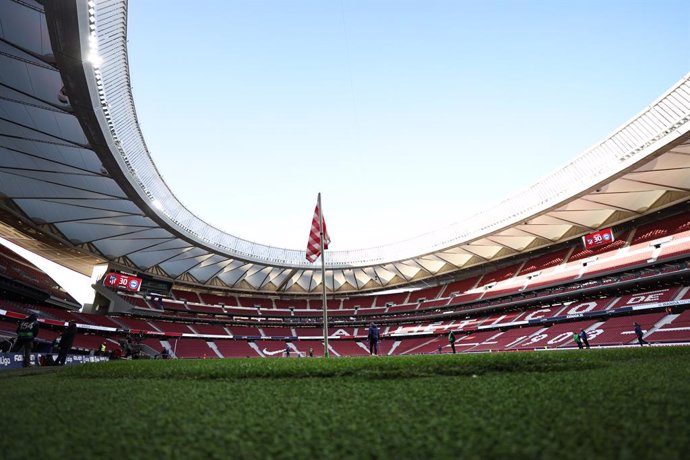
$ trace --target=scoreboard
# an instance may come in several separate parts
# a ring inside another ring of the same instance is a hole
[[[114,289],[121,289],[131,292],[156,293],[166,295],[172,290],[172,283],[167,281],[159,280],[145,274],[138,275],[121,271],[108,271],[102,279],[103,285]]]

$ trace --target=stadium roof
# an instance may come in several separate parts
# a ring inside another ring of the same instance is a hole
[[[151,159],[138,123],[131,90],[127,52],[127,1],[121,0],[35,2],[3,0],[0,6],[0,236],[88,275],[95,264],[106,263],[186,283],[268,293],[318,294],[321,288],[320,264],[307,263],[304,251],[269,246],[239,238],[209,225],[185,208],[164,182]],[[565,166],[496,206],[452,226],[405,241],[379,247],[326,253],[326,290],[341,294],[402,286],[570,240],[600,228],[619,224],[690,199],[690,78],[689,74],[628,122]]]

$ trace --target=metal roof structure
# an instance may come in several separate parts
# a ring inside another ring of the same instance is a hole
[[[85,274],[102,263],[183,283],[269,294],[319,294],[322,285],[320,265],[307,262],[304,251],[277,248],[242,239],[207,224],[183,206],[158,173],[147,148],[138,123],[131,90],[127,51],[127,0],[59,0],[41,3],[31,0],[0,0],[0,236]],[[498,205],[456,224],[403,242],[359,250],[326,252],[326,291],[345,294],[401,287],[570,240],[600,228],[620,224],[690,199],[690,73],[650,105],[570,163]]]

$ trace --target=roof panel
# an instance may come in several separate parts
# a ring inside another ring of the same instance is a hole
[[[64,235],[67,239],[75,244],[80,244],[113,237],[120,235],[132,234],[144,230],[140,227],[133,227],[109,225],[97,224],[93,224],[85,222],[63,222],[54,224]]]
[[[27,216],[37,221],[44,222],[59,222],[99,218],[122,216],[122,213],[87,208],[58,203],[50,201],[35,199],[19,199],[14,202],[25,212]]]
[[[6,40],[17,44],[38,54],[43,54],[43,43],[41,39],[42,33],[47,33],[44,21],[42,21],[43,14],[35,10],[21,6],[19,3],[4,1],[0,6],[0,25],[1,37]]]
[[[70,205],[85,208],[92,208],[97,210],[112,211],[125,214],[143,215],[140,209],[130,201],[128,200],[112,198],[106,198],[102,199],[56,199],[46,200],[47,202],[52,203]]]
[[[135,253],[139,250],[151,247],[161,242],[159,239],[131,239],[127,240],[119,239],[103,239],[92,243],[108,258],[115,258],[129,255]]]
[[[0,196],[4,196],[16,199],[27,198],[67,198],[71,199],[90,198],[101,198],[109,196],[93,192],[79,189],[67,186],[58,185],[30,178],[25,175],[9,174],[7,172],[0,170]]]
[[[0,146],[0,169],[8,169],[13,168],[26,169],[30,169],[70,174],[84,174],[84,171],[72,167],[67,165],[63,165],[55,162],[17,152],[13,150],[8,150],[7,148]]]
[[[190,270],[190,274],[201,282],[206,282],[226,267],[231,261],[219,255],[215,255],[205,260],[196,267]]]
[[[166,249],[168,250],[159,249],[154,251],[150,250],[144,251],[140,250],[136,252],[129,254],[128,257],[131,261],[144,269],[147,269],[156,265],[164,261],[172,258],[178,255],[181,249]],[[161,247],[164,245],[158,245],[154,247]]]
[[[76,168],[101,174],[107,173],[104,168],[100,160],[94,152],[90,150],[70,145],[64,145],[50,144],[23,139],[8,137],[0,137],[0,146],[30,155],[37,156],[52,161],[75,167]]]
[[[210,254],[206,254],[200,256],[189,258],[173,260],[165,262],[160,264],[160,266],[165,272],[169,274],[173,277],[179,276],[185,273],[192,268],[196,266],[202,262],[211,255]]]

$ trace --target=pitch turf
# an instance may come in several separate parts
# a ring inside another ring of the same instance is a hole
[[[113,362],[47,371],[5,371],[0,374],[0,457],[7,459],[88,459],[327,458],[522,458],[537,459],[654,458],[663,459],[688,458],[690,444],[690,347],[678,347],[442,356],[317,359],[265,359]]]

